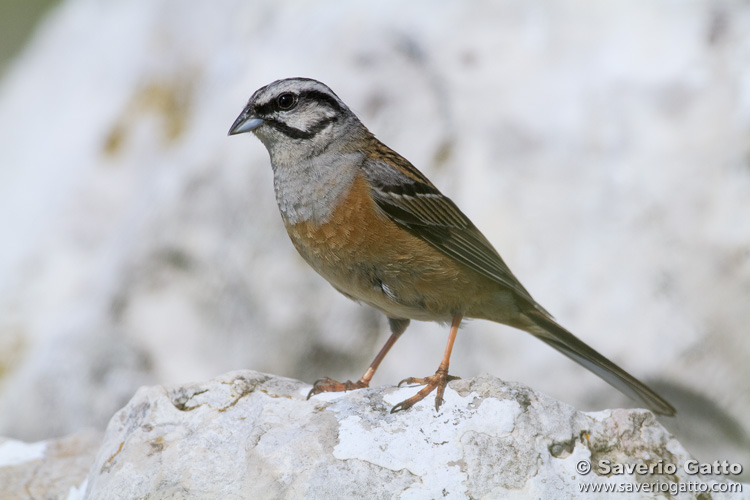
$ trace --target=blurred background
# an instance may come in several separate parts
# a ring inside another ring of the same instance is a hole
[[[476,1],[353,2],[276,0],[193,2],[173,0],[82,0],[19,2],[3,0],[0,96],[0,435],[33,441],[104,425],[141,385],[186,383],[245,368],[311,381],[323,376],[357,380],[388,336],[386,318],[339,295],[304,263],[288,241],[274,201],[271,170],[265,148],[250,135],[227,138],[227,130],[254,90],[278,78],[297,76],[316,78],[329,85],[379,138],[410,160],[461,207],[491,241],[535,298],[579,337],[653,387],[678,408],[678,417],[662,421],[698,459],[740,461],[750,471],[750,4],[745,1]],[[635,404],[593,375],[526,334],[489,322],[471,321],[460,332],[452,360],[451,373],[468,378],[484,372],[523,383],[587,411]],[[414,322],[375,375],[373,385],[391,385],[406,377],[433,374],[443,351],[448,328]]]

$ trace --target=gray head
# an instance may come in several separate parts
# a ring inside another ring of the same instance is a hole
[[[270,154],[273,162],[297,161],[315,155],[328,148],[345,132],[351,134],[360,131],[368,132],[357,118],[329,87],[315,80],[304,78],[290,78],[276,81],[257,90],[230,129],[229,135],[252,132],[263,142]]]
[[[361,139],[372,135],[329,87],[315,80],[302,78],[291,78],[276,81],[256,91],[230,129],[229,135],[252,132],[262,141],[270,154],[277,200],[283,219],[292,224],[309,220],[321,223],[329,219],[337,199],[347,191],[358,169],[353,167],[363,160]]]

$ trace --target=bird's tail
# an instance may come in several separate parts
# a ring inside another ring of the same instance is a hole
[[[623,393],[645,404],[650,410],[661,415],[674,416],[676,411],[669,403],[644,384],[599,353],[558,324],[554,320],[534,311],[529,311],[525,315],[533,324],[524,328],[538,338],[583,366]]]

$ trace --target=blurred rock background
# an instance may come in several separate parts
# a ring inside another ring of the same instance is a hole
[[[743,1],[647,2],[571,0],[365,2],[114,0],[66,0],[44,17],[29,40],[3,68],[0,102],[0,435],[32,440],[64,435],[85,427],[102,428],[140,385],[201,380],[244,367],[312,381],[323,376],[357,379],[388,336],[385,318],[338,295],[301,260],[287,239],[276,209],[267,152],[252,136],[226,137],[228,128],[254,90],[280,77],[307,76],[326,82],[382,140],[418,166],[475,221],[535,297],[574,333],[659,391],[678,408],[678,417],[663,422],[698,459],[739,461],[750,469],[750,118],[750,4]],[[525,333],[476,320],[464,326],[454,351],[452,373],[467,377],[486,372],[523,383],[586,410],[633,404],[606,384]],[[415,322],[382,365],[374,384],[394,384],[403,377],[433,374],[443,351],[447,328]]]

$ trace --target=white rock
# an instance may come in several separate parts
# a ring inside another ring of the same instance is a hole
[[[19,441],[10,439],[0,443],[0,468],[22,464],[29,461],[43,458],[46,447],[46,442],[26,443]]]
[[[249,371],[232,372],[209,382],[168,388],[160,387],[143,388],[111,421],[88,480],[85,498],[100,500],[144,498],[155,499],[336,499],[525,498],[570,499],[613,498],[609,495],[578,491],[581,485],[615,485],[620,488],[635,488],[647,483],[675,489],[688,483],[734,485],[729,479],[688,476],[680,467],[690,456],[647,410],[611,410],[587,414],[517,384],[505,383],[488,375],[450,383],[441,411],[436,412],[431,397],[407,411],[390,414],[392,404],[416,392],[415,388],[375,388],[305,400],[308,384]],[[673,474],[602,476],[596,473],[580,474],[577,465],[606,461],[621,464],[675,463],[679,469]],[[647,493],[631,498],[664,498],[662,494]],[[721,498],[744,498],[738,494]]]
[[[26,443],[0,437],[0,499],[5,500],[81,500],[85,486],[85,480],[101,442],[101,432],[86,431],[62,438],[32,443]]]

